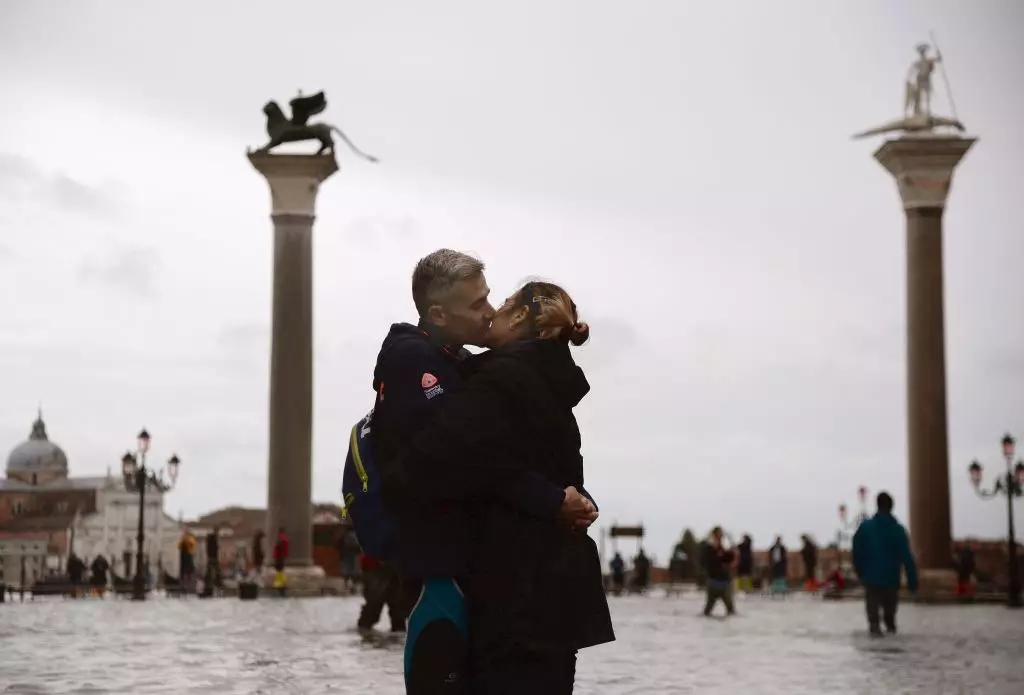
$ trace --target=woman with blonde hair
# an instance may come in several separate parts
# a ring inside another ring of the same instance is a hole
[[[526,469],[540,474],[559,486],[582,489],[584,481],[580,433],[573,411],[591,387],[570,353],[570,345],[579,346],[588,340],[589,328],[579,320],[575,303],[563,288],[548,282],[528,282],[496,311],[487,340],[491,351],[465,361],[466,382],[432,423],[417,436],[404,458],[405,483],[422,505],[469,500],[475,504],[474,550],[466,591],[469,625],[471,692],[561,695],[573,692],[576,653],[580,649],[614,640],[597,548],[584,523],[570,526],[529,517],[498,501],[493,490],[516,477],[505,474]],[[417,627],[411,620],[408,639],[414,639]]]

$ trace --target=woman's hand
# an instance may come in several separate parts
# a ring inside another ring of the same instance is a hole
[[[585,528],[592,524],[598,517],[598,513],[592,502],[574,487],[570,486],[565,489],[565,496],[559,514],[559,520],[574,528]]]

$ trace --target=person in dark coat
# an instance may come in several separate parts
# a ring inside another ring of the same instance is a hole
[[[775,542],[769,551],[769,556],[771,587],[770,594],[786,594],[788,589],[788,550],[783,543],[781,536],[777,536]]]
[[[213,596],[215,588],[219,588],[221,580],[220,574],[219,555],[219,528],[215,525],[209,534],[208,532],[205,540],[206,550],[206,575],[204,581],[204,588],[203,595],[208,597]]]
[[[643,549],[640,549],[633,562],[633,586],[636,591],[643,593],[648,587],[650,580],[650,572],[651,564]]]
[[[804,588],[809,591],[817,591],[818,587],[817,576],[818,548],[808,535],[803,535],[802,538],[803,545],[801,549],[801,556],[804,566],[804,573],[805,581]]]
[[[710,616],[717,602],[721,599],[729,616],[735,614],[732,592],[732,572],[731,567],[735,559],[735,552],[731,549],[723,547],[723,532],[721,527],[715,527],[711,532],[709,540],[704,546],[704,554],[703,565],[707,571],[706,600],[703,615]]]
[[[613,591],[617,596],[622,592],[625,582],[625,561],[619,552],[616,552],[610,563],[612,586]]]
[[[591,389],[583,373],[572,359],[568,343],[583,344],[589,331],[578,320],[575,306],[565,290],[548,283],[530,282],[507,300],[496,313],[488,339],[494,350],[469,360],[467,381],[442,412],[416,436],[409,450],[408,483],[426,503],[444,500],[475,500],[477,513],[467,595],[474,687],[491,695],[531,693],[554,695],[573,692],[577,650],[615,640],[596,545],[586,532],[587,521],[557,523],[526,514],[505,503],[493,492],[514,472],[529,468],[558,486],[582,490],[584,479],[580,432],[572,410]],[[417,627],[411,618],[409,626],[410,638]]]
[[[262,569],[265,559],[265,549],[264,545],[265,537],[265,533],[262,529],[258,529],[253,536],[252,547],[253,569],[257,576],[262,573]]]
[[[91,585],[97,589],[103,589],[107,586],[108,580],[109,563],[101,553],[93,561],[91,565]]]
[[[72,586],[76,587],[82,583],[84,573],[86,568],[85,563],[73,552],[69,554],[66,566],[69,579]]]
[[[912,554],[906,530],[892,515],[893,499],[887,492],[880,492],[876,500],[877,514],[861,524],[854,535],[852,552],[854,567],[865,589],[866,608],[870,633],[874,637],[882,636],[879,617],[881,610],[887,632],[893,635],[897,629],[895,621],[898,605],[902,571],[906,571],[908,589],[915,593],[918,587],[916,564]]]
[[[753,591],[753,577],[754,569],[753,546],[751,535],[744,535],[742,541],[737,545],[736,550],[738,554],[737,567],[737,580],[738,588],[745,593],[749,593]]]
[[[957,573],[956,595],[962,597],[971,596],[974,590],[972,580],[976,567],[974,552],[970,546],[965,543],[956,554],[954,558],[954,567]]]

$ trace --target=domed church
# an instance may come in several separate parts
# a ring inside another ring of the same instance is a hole
[[[28,439],[14,448],[7,457],[6,475],[9,480],[17,480],[30,485],[45,484],[68,477],[68,463],[66,454],[59,446],[49,440],[41,411],[33,425]]]
[[[109,465],[105,476],[70,477],[68,456],[58,444],[50,440],[41,410],[31,426],[27,440],[12,448],[6,460],[6,479],[0,479],[0,538],[6,546],[16,544],[19,537],[46,538],[46,557],[33,564],[31,575],[35,577],[62,570],[71,551],[90,562],[98,553],[106,556],[115,572],[124,577],[134,575],[139,502],[138,494],[126,491],[118,469],[116,476],[111,474]],[[177,521],[163,512],[163,492],[149,487],[146,492],[144,559],[148,560],[153,577],[159,576],[160,568],[177,575],[178,554],[176,548],[179,533]],[[113,462],[119,462],[119,448],[115,444],[111,448]],[[0,574],[6,564],[0,555]],[[8,584],[17,578],[7,577]]]

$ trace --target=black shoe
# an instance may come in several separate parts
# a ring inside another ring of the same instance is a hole
[[[889,635],[893,635],[897,634],[897,629],[895,625],[887,625],[886,628],[886,633]]]
[[[884,637],[884,634],[879,626],[872,626],[869,630],[869,635],[874,638]]]
[[[402,634],[406,633],[406,627],[403,625],[392,625],[389,631],[393,634]]]

